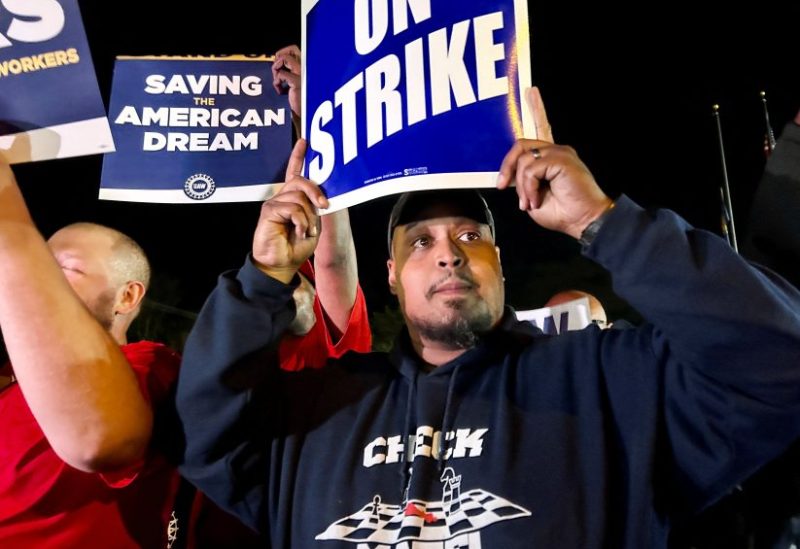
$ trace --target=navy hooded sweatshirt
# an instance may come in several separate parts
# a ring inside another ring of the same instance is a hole
[[[554,337],[534,333],[508,312],[499,327],[454,361],[426,373],[404,333],[392,353],[350,354],[320,370],[285,373],[277,367],[277,341],[293,317],[292,287],[271,279],[247,262],[239,271],[222,275],[187,341],[176,400],[186,436],[185,476],[222,506],[270,537],[273,547],[349,549],[582,548],[636,549],[665,546],[670,524],[702,509],[785,448],[800,432],[800,294],[776,275],[752,267],[716,236],[693,228],[669,210],[649,214],[622,196],[585,254],[612,272],[615,290],[650,321],[638,329],[600,331],[595,327]]]

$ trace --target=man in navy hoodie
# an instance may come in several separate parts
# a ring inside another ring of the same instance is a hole
[[[501,164],[498,188],[515,181],[521,207],[537,224],[578,238],[586,255],[612,272],[615,290],[650,322],[636,329],[603,331],[594,327],[553,338],[534,333],[505,307],[502,273],[491,214],[475,190],[438,191],[402,196],[392,212],[389,229],[389,286],[398,297],[407,325],[391,353],[349,354],[319,370],[283,373],[278,366],[276,345],[293,316],[292,289],[298,284],[297,269],[312,254],[318,237],[316,209],[328,205],[318,186],[299,177],[304,143],[300,142],[290,161],[292,177],[284,189],[263,207],[253,251],[240,270],[222,275],[187,342],[177,399],[188,443],[183,474],[224,507],[270,536],[274,547],[381,548],[623,548],[664,547],[670,525],[702,509],[785,448],[800,432],[800,294],[779,277],[751,266],[717,236],[695,229],[670,211],[646,212],[624,196],[610,200],[572,149],[542,141],[519,140]]]

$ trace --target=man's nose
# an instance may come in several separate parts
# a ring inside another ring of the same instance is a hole
[[[441,242],[437,251],[437,266],[444,268],[457,268],[463,266],[466,260],[464,253],[457,244],[449,239],[448,239]]]

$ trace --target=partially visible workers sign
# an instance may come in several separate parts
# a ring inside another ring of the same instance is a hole
[[[516,311],[517,319],[531,322],[546,334],[555,335],[569,331],[584,329],[591,324],[590,304],[588,298],[584,297],[561,304],[525,311]]]
[[[334,210],[392,193],[435,188],[494,186],[501,161],[516,137],[534,137],[534,124],[521,95],[530,84],[530,58],[526,0],[303,0],[303,52],[304,134],[310,142],[306,157],[307,176],[324,187]]]
[[[180,203],[258,201],[268,198],[276,189],[275,182],[282,182],[291,148],[292,121],[287,97],[279,95],[272,87],[271,58],[260,56],[237,56],[218,57],[119,57],[116,61],[109,112],[117,153],[105,156],[99,198],[124,201]]]
[[[0,157],[11,164],[34,161],[110,152],[114,147],[98,86],[78,6],[76,0],[0,0]]]

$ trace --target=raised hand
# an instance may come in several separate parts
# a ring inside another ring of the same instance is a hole
[[[292,112],[293,122],[299,136],[299,125],[301,114],[301,52],[297,45],[292,45],[280,49],[275,55],[275,60],[272,66],[273,86],[277,93],[282,95],[288,93],[289,104]]]
[[[516,142],[503,161],[497,186],[500,190],[508,187],[515,179],[520,209],[527,212],[534,221],[543,227],[565,233],[578,239],[587,225],[609,208],[612,202],[599,187],[591,174],[572,148],[552,144],[542,141],[521,139]]]
[[[577,239],[588,224],[608,209],[612,202],[599,187],[590,172],[572,148],[553,144],[552,132],[538,88],[529,88],[524,94],[534,118],[540,140],[519,139],[512,147],[501,164],[497,185],[498,189],[505,189],[515,182],[521,210],[526,211],[533,220],[543,227],[565,233]]]
[[[328,202],[319,186],[301,176],[306,146],[305,140],[299,140],[291,153],[286,174],[286,182],[278,193],[263,203],[253,242],[253,257],[258,268],[270,276],[285,283],[290,281],[302,263],[311,256],[317,244],[319,236],[319,218],[316,208],[328,208]]]

